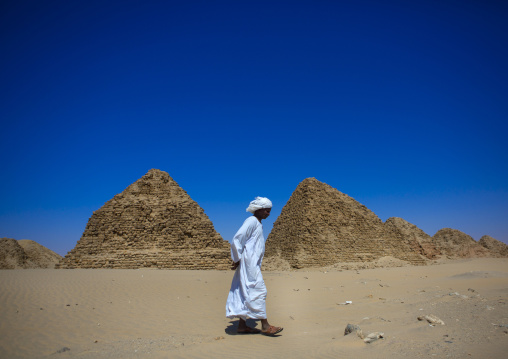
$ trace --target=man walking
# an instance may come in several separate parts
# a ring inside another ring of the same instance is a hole
[[[268,322],[266,312],[266,298],[267,292],[261,271],[261,266],[265,248],[265,241],[261,221],[270,215],[272,204],[268,198],[256,197],[246,210],[254,215],[247,218],[234,237],[231,246],[231,254],[233,262],[231,269],[236,270],[232,282],[226,305],[226,317],[231,318],[239,318],[238,333],[243,334],[255,334],[259,333],[271,336],[281,332],[284,328],[272,326]],[[261,330],[249,327],[245,324],[247,319],[261,320]]]

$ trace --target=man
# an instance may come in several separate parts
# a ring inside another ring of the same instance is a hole
[[[272,326],[268,323],[265,304],[267,292],[261,272],[261,266],[265,248],[265,241],[261,221],[270,215],[272,204],[268,198],[256,197],[246,210],[254,215],[247,218],[234,237],[231,246],[231,254],[233,261],[231,269],[236,270],[232,282],[226,305],[226,317],[231,318],[239,318],[238,333],[243,334],[255,334],[260,333],[266,335],[273,336],[284,329]],[[247,326],[246,322],[247,318],[261,320],[261,330]]]

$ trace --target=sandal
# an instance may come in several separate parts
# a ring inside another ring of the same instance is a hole
[[[277,327],[271,326],[265,331],[261,331],[261,334],[268,336],[273,336],[281,332],[284,329],[281,327]]]

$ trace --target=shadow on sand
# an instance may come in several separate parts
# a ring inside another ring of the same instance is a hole
[[[239,320],[231,320],[228,326],[225,330],[225,333],[229,335],[250,335],[248,334],[237,333],[237,331]],[[255,320],[251,319],[247,319],[246,322],[247,326],[253,328],[261,329],[261,327],[257,328],[258,324],[259,323]],[[272,336],[273,337],[277,337],[281,335],[277,334]]]
[[[228,326],[225,330],[225,333],[229,335],[246,335],[237,333],[237,331],[239,320],[231,320]],[[247,326],[252,328],[256,328],[258,324],[256,320],[251,319],[247,319],[246,322]],[[257,329],[261,329],[259,328],[257,328]]]

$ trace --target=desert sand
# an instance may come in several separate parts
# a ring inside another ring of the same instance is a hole
[[[267,309],[271,324],[285,327],[279,337],[234,334],[237,321],[225,318],[225,304],[233,272],[228,271],[132,269],[82,269],[66,270],[44,269],[0,270],[0,358],[222,358],[229,357],[252,358],[256,357],[333,358],[345,357],[370,358],[505,358],[508,350],[508,258],[483,258],[448,261],[432,265],[343,270],[337,268],[290,271],[264,271],[264,277],[268,290]],[[374,332],[384,332],[383,338],[368,345],[354,333],[344,336],[346,324],[359,325],[365,335]],[[433,314],[446,324],[433,326],[416,318]],[[260,325],[252,320],[251,325]]]

